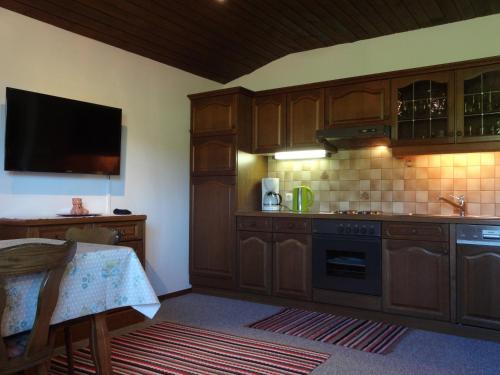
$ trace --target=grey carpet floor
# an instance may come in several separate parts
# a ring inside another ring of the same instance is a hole
[[[244,326],[266,317],[279,311],[280,307],[192,293],[164,301],[155,320],[165,320],[257,339],[294,346],[331,354],[330,359],[316,369],[312,374],[371,375],[382,375],[403,374],[407,375],[460,374],[487,375],[500,374],[500,344],[492,342],[448,335],[419,330],[413,330],[403,338],[394,351],[387,355],[371,354],[296,337],[248,328]]]

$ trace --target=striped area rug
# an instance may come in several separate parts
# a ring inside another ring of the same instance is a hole
[[[163,322],[128,334],[113,338],[111,342],[113,370],[116,375],[194,374],[207,375],[230,374],[264,374],[268,375],[291,374],[308,374],[329,358],[329,354],[324,354],[302,349],[255,340],[168,322]],[[96,374],[89,348],[74,351],[75,374]],[[67,375],[66,357],[62,355],[52,359],[52,364],[49,375]]]
[[[279,333],[296,336],[372,353],[387,354],[393,349],[395,345],[407,331],[406,327],[367,320],[358,319],[324,313],[306,311],[292,308],[286,308],[278,313],[262,320],[249,325],[248,327]]]

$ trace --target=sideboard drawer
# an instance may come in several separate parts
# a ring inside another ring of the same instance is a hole
[[[106,223],[98,224],[98,226],[105,227],[118,231],[121,237],[121,241],[125,241],[138,240],[143,238],[143,225],[139,222],[130,222],[122,223],[118,222],[114,223],[112,222],[110,223]]]
[[[271,232],[272,230],[272,219],[267,217],[243,217],[239,216],[238,219],[238,230],[250,231],[254,231]]]
[[[50,225],[46,226],[41,226],[37,228],[38,233],[36,236],[40,238],[44,238],[61,240],[65,240],[65,234],[67,230],[71,227],[76,227],[81,228],[85,227],[82,225]]]
[[[287,218],[273,218],[273,231],[280,233],[311,233],[311,219]]]

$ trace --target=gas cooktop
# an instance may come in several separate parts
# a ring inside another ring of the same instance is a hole
[[[359,210],[361,211],[355,210],[336,210],[338,211],[333,211],[332,214],[351,215],[380,215],[384,212],[381,211],[375,210]]]

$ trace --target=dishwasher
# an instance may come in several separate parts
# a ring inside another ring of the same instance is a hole
[[[459,322],[463,324],[494,329],[500,329],[500,225],[479,225],[459,224],[456,228],[457,250],[457,309]]]

